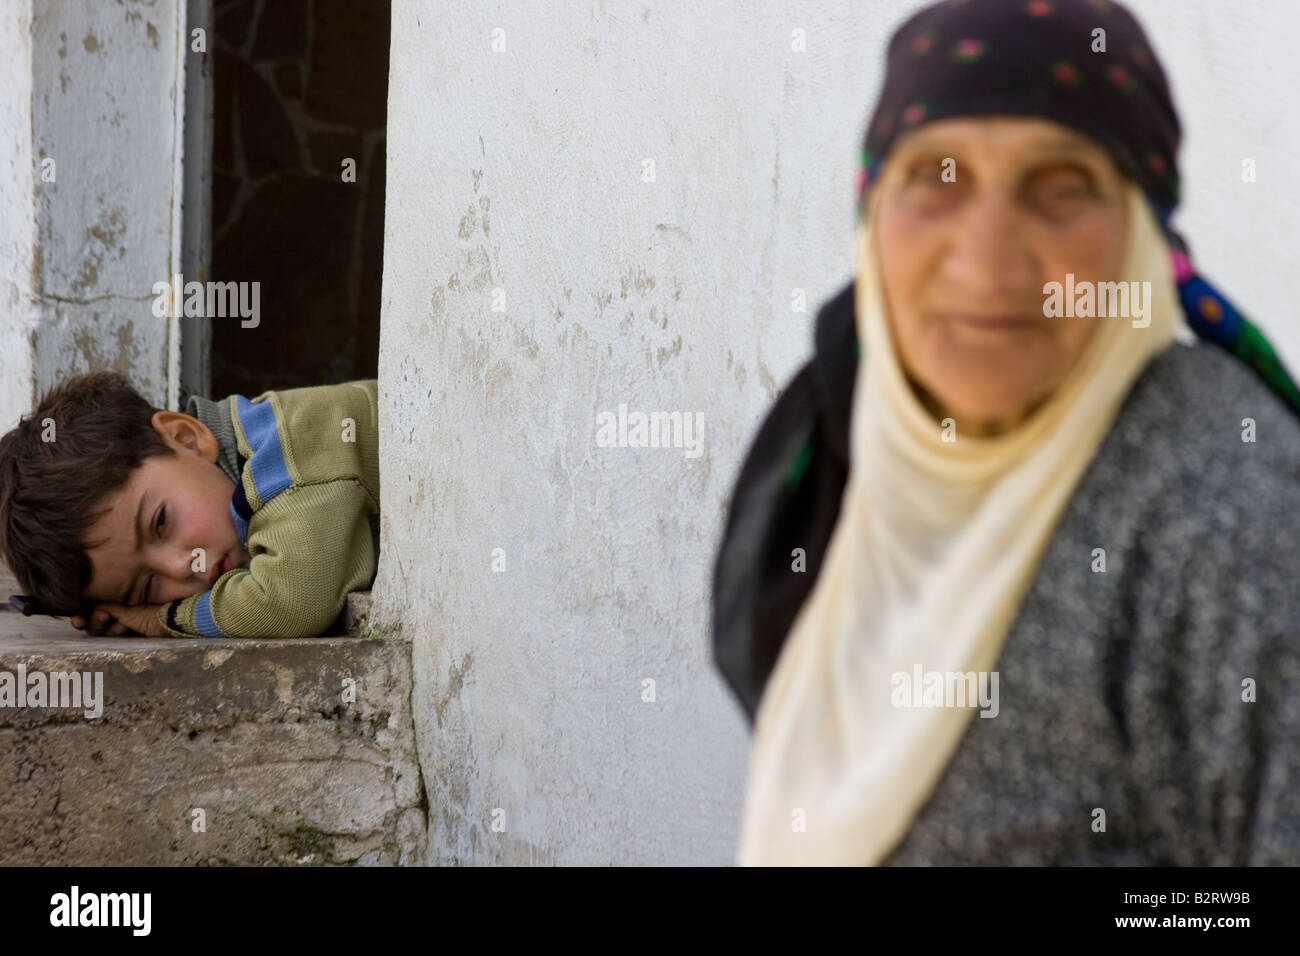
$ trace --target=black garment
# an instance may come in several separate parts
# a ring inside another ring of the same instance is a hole
[[[849,424],[859,351],[854,318],[854,285],[852,281],[819,310],[815,328],[815,354],[790,383],[764,421],[748,453],[733,495],[729,518],[715,566],[713,594],[713,645],[715,662],[753,722],[762,693],[796,615],[817,579],[832,531],[838,519],[849,463]],[[806,569],[798,572],[795,548],[805,551]]]

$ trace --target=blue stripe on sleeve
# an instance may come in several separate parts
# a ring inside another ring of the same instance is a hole
[[[247,440],[253,451],[250,462],[256,491],[263,504],[288,487],[291,481],[284,458],[273,407],[269,399],[255,403],[242,396],[236,396],[240,418]]]
[[[210,609],[211,590],[203,593],[196,603],[195,612],[195,629],[205,637],[223,637],[227,636],[216,626]]]

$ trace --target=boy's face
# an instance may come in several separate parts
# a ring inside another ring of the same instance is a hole
[[[208,591],[219,575],[235,567],[247,567],[250,561],[239,540],[229,507],[235,486],[217,464],[218,444],[212,432],[199,420],[179,412],[161,411],[154,415],[153,424],[177,454],[151,457],[135,470],[126,485],[100,502],[109,509],[89,530],[85,540],[104,542],[87,552],[94,569],[86,595],[89,600],[130,604],[160,604]]]

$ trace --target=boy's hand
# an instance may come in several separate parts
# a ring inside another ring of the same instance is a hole
[[[161,604],[139,605],[124,605],[112,603],[102,603],[97,605],[89,623],[80,615],[70,618],[73,626],[95,636],[115,636],[132,633],[153,637],[165,637],[169,634],[155,616]]]

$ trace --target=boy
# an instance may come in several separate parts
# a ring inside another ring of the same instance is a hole
[[[154,409],[119,373],[96,372],[75,377],[45,395],[34,413],[0,439],[0,551],[24,591],[53,612],[72,615],[72,625],[96,633],[189,637],[306,637],[321,634],[337,620],[349,591],[370,587],[377,566],[379,497],[377,380],[266,392],[251,400],[235,394],[217,402],[191,395],[185,413]]]

